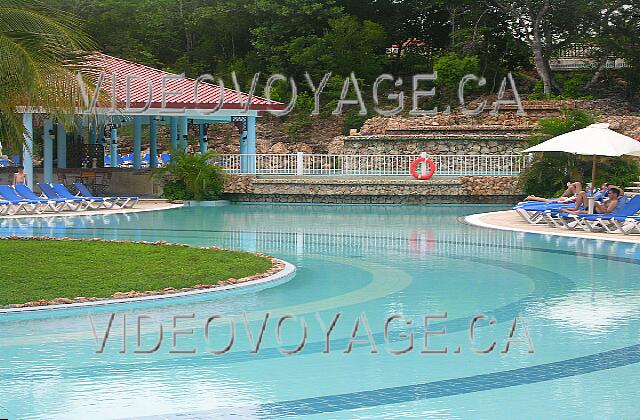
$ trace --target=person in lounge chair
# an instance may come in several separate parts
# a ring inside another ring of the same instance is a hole
[[[524,201],[537,201],[547,203],[571,203],[575,202],[578,194],[583,191],[581,182],[568,182],[566,191],[557,199],[549,199],[533,195],[529,195]]]
[[[623,191],[620,187],[610,186],[608,193],[608,200],[603,204],[596,201],[594,204],[594,213],[599,214],[608,214],[622,211],[627,202],[627,197],[623,195]],[[588,197],[585,191],[581,191],[577,196],[574,208],[568,208],[560,209],[559,212],[563,212],[571,214],[588,214]],[[581,210],[582,206],[585,210]]]
[[[603,183],[602,187],[594,192],[594,198],[596,201],[603,202],[608,196],[610,185],[609,183]]]
[[[14,187],[19,184],[23,184],[26,185],[27,183],[26,175],[24,172],[24,167],[22,166],[18,166],[17,168],[17,172],[14,173],[12,182],[12,186]]]

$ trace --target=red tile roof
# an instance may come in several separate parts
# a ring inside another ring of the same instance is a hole
[[[174,74],[105,54],[100,53],[94,56],[94,60],[91,64],[104,72],[103,90],[112,93],[112,75],[116,75],[116,100],[122,104],[126,103],[126,88],[128,76],[137,76],[141,79],[132,79],[130,83],[130,108],[143,108],[148,100],[148,86],[150,82],[152,91],[151,108],[162,108],[163,78]],[[218,85],[202,82],[198,85],[198,101],[195,100],[195,80],[187,78],[179,79],[166,79],[166,108],[179,109],[213,109],[219,105],[221,89]],[[224,88],[224,103],[221,109],[242,109],[249,95],[229,88]],[[284,104],[274,101],[270,101],[262,97],[252,96],[250,110],[281,110],[285,108]],[[169,96],[169,92],[181,92],[179,94]]]

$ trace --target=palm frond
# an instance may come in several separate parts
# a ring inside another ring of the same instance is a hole
[[[0,10],[0,55],[3,59],[0,63],[0,142],[10,145],[16,145],[23,140],[25,132],[19,112],[24,107],[36,108],[41,112],[50,114],[70,128],[73,124],[73,113],[81,103],[76,78],[76,71],[90,70],[87,64],[90,53],[94,48],[94,44],[90,37],[83,32],[81,22],[67,13],[54,9],[39,1],[31,0],[3,0]]]

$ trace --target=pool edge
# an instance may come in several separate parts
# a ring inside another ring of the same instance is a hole
[[[544,236],[549,236],[568,237],[580,239],[585,239],[638,244],[640,243],[640,237],[636,238],[632,238],[623,236],[618,236],[615,234],[594,234],[583,231],[573,232],[568,230],[564,231],[557,230],[541,231],[491,223],[482,220],[482,218],[491,215],[507,214],[513,212],[513,210],[505,210],[503,211],[480,213],[469,215],[464,218],[465,222],[473,226],[482,228],[523,233],[534,234]]]

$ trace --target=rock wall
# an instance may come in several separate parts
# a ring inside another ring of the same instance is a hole
[[[287,202],[352,203],[400,203],[413,204],[448,203],[514,203],[522,194],[517,184],[517,177],[482,177],[440,178],[427,181],[421,181],[410,178],[343,178],[307,177],[303,178],[291,177],[260,177],[240,175],[230,175],[225,182],[225,198],[236,201]]]
[[[432,154],[493,154],[497,155],[516,154],[528,147],[525,140],[489,140],[479,139],[467,140],[461,139],[447,140],[443,139],[387,138],[376,138],[360,139],[353,137],[342,137],[343,144],[342,151],[345,154],[406,154],[413,155],[425,152]]]

